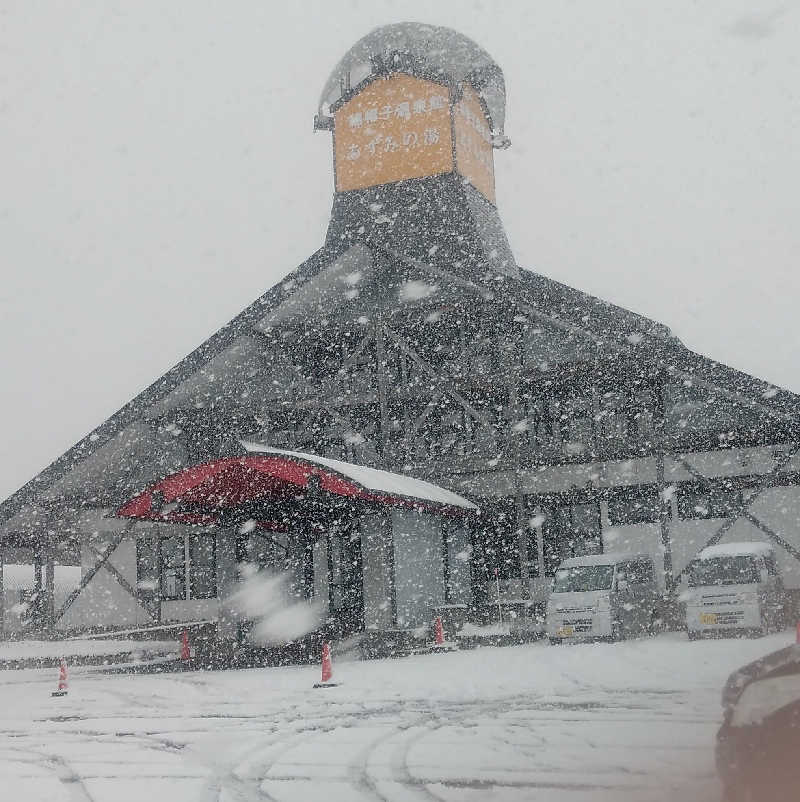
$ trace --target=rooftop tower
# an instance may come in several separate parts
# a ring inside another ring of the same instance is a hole
[[[336,191],[327,243],[359,242],[401,252],[407,257],[440,263],[457,272],[489,271],[516,277],[519,273],[496,209],[494,151],[511,145],[505,134],[505,84],[502,71],[487,52],[462,34],[446,28],[410,23],[399,23],[378,28],[357,42],[337,64],[324,86],[314,121],[315,128],[333,132],[333,159]]]

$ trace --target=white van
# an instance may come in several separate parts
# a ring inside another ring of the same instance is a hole
[[[599,638],[617,640],[650,633],[654,623],[659,595],[652,558],[646,554],[609,553],[565,559],[556,572],[551,593],[547,604],[546,629],[550,642],[556,644],[564,640],[593,639]]]
[[[689,638],[694,639],[707,635],[746,634],[761,635],[784,627],[786,594],[777,566],[773,546],[762,542],[739,542],[711,546],[702,550],[688,572],[688,591],[681,595],[686,604],[686,619]]]

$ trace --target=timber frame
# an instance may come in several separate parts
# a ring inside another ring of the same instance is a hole
[[[103,531],[111,544],[120,534],[113,511],[143,488],[188,465],[236,454],[242,440],[253,440],[425,478],[460,493],[495,504],[502,514],[480,537],[511,543],[523,602],[544,566],[543,535],[528,524],[538,497],[604,495],[621,486],[654,485],[660,499],[656,519],[666,589],[674,593],[686,569],[675,564],[670,497],[677,465],[699,484],[719,481],[693,466],[697,455],[754,451],[784,455],[770,468],[745,479],[735,470],[729,482],[749,483],[753,494],[706,541],[718,542],[742,519],[800,562],[800,545],[753,511],[751,504],[770,487],[797,483],[800,397],[690,351],[663,325],[518,266],[514,259],[496,207],[460,176],[447,173],[334,194],[326,240],[320,249],[216,333],[0,505],[0,547],[33,549],[43,628],[52,629],[69,607],[53,610],[53,563],[84,550],[88,581],[105,567],[127,594],[136,594],[105,553],[92,552],[92,532]],[[623,465],[636,466],[628,478],[601,479]],[[442,75],[441,80],[456,88],[466,76]],[[502,73],[494,64],[492,74],[504,88]]]

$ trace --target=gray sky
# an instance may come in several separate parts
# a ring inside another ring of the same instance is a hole
[[[180,359],[321,245],[333,199],[330,134],[312,132],[312,118],[322,85],[337,60],[355,40],[380,24],[413,19],[453,27],[488,49],[505,71],[508,95],[507,131],[514,145],[496,156],[498,206],[519,264],[666,323],[692,349],[799,392],[800,112],[800,8],[792,4],[722,0],[665,3],[528,0],[521,2],[361,2],[236,3],[0,0],[0,354],[2,358],[0,499],[8,495]]]

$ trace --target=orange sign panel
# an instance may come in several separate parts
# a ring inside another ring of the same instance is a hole
[[[496,202],[492,138],[487,119],[476,92],[466,83],[463,87],[463,96],[454,109],[454,125],[456,144],[456,163],[458,172],[493,203]]]
[[[345,191],[404,180],[451,172],[453,167],[449,90],[439,84],[403,74],[396,74],[375,80],[334,113],[334,154],[337,191]]]

